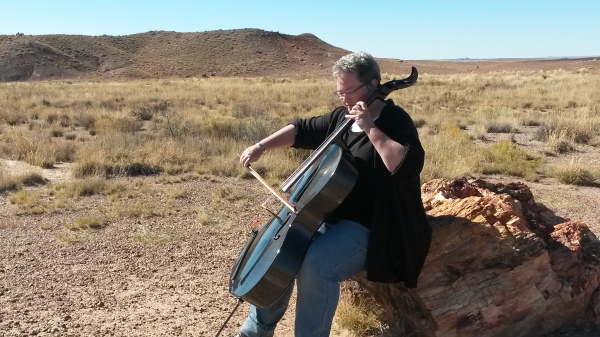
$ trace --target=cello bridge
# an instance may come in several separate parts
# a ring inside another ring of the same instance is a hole
[[[272,196],[269,196],[261,205],[262,208],[264,209],[274,217],[278,219],[281,223],[283,221],[279,216],[278,214],[271,210],[267,204],[268,203],[271,201]]]

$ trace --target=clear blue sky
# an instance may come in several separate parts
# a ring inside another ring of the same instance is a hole
[[[95,0],[0,0],[0,34],[12,35],[18,32],[30,35],[53,34],[105,35],[125,35],[157,30],[184,32],[197,32],[224,29],[254,28],[294,35],[310,32],[328,43],[351,51],[364,50],[376,56],[404,59],[515,58],[600,56],[600,0],[475,0],[419,1],[383,0],[378,1],[276,0],[271,1],[251,0],[238,1],[222,0],[207,1],[197,0]]]

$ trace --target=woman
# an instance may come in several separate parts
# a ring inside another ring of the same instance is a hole
[[[310,337],[329,336],[340,293],[339,282],[366,271],[368,280],[379,282],[404,282],[407,287],[415,287],[431,241],[431,230],[427,222],[420,195],[420,174],[424,161],[424,151],[419,140],[417,130],[408,114],[391,100],[377,100],[367,107],[364,102],[371,91],[377,88],[381,80],[379,65],[371,55],[363,52],[356,52],[340,58],[333,67],[333,75],[336,81],[337,91],[343,105],[321,116],[297,120],[243,151],[239,163],[245,167],[259,159],[265,151],[285,147],[316,149],[336,127],[346,119],[351,119],[355,122],[342,139],[356,161],[358,176],[355,186],[345,200],[324,222],[325,231],[311,243],[296,278],[297,295],[295,337]],[[275,327],[287,308],[294,284],[270,307],[260,309],[251,304],[250,313],[238,336],[255,337],[273,337]]]

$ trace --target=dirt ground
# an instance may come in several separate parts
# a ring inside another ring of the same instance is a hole
[[[72,230],[67,227],[78,217],[108,212],[110,208],[105,196],[82,197],[65,209],[43,214],[22,214],[18,207],[10,203],[6,194],[0,196],[0,324],[0,335],[8,337],[15,336],[214,336],[235,306],[237,300],[227,291],[230,270],[244,242],[259,205],[266,197],[266,191],[253,179],[198,178],[174,182],[161,177],[123,178],[121,182],[134,189],[140,187],[140,180],[160,190],[175,185],[185,192],[172,207],[172,213],[161,216],[120,218],[99,229]],[[587,222],[596,234],[600,234],[599,212],[600,206],[600,189],[595,187],[581,187],[562,185],[550,180],[529,184],[538,200],[551,207],[558,215]],[[63,182],[70,180],[68,164],[48,170],[13,161],[3,161],[3,165],[18,172],[38,171],[52,183]],[[217,191],[224,186],[239,191],[246,197],[242,203],[234,201],[220,208],[214,206]],[[598,332],[580,327],[567,327],[548,337],[596,337]],[[221,336],[230,336],[238,329],[247,313],[247,306],[244,302],[233,316]],[[289,313],[279,327],[277,336],[292,336],[293,313]],[[144,197],[159,205],[164,202],[164,196],[148,194]],[[199,209],[209,210],[208,216],[199,217]],[[334,336],[346,336],[346,332],[336,329]]]
[[[106,212],[107,206],[106,198],[98,196],[84,198],[72,205],[70,210],[47,214],[19,214],[18,208],[8,202],[6,195],[0,196],[0,320],[0,336],[214,336],[237,302],[228,292],[228,282],[230,269],[245,240],[252,212],[235,211],[236,218],[226,210],[216,210],[210,217],[221,217],[222,223],[203,225],[198,218],[198,207],[209,208],[215,191],[225,184],[241,191],[252,191],[252,195],[264,194],[252,180],[197,179],[179,184],[187,193],[172,207],[178,210],[171,215],[140,218],[127,218],[111,222],[102,229],[71,230],[66,227],[78,217]],[[222,336],[232,335],[241,323],[248,309],[244,305],[238,311]],[[41,171],[45,177],[60,180],[68,177],[68,169],[43,170],[31,167],[35,171]],[[162,185],[159,178],[125,179],[121,182],[133,188],[143,179],[149,184]],[[148,195],[157,204],[161,203],[160,196]],[[25,164],[11,162],[11,166],[23,168]],[[244,208],[255,207],[251,199]]]
[[[67,204],[42,213],[23,212],[18,206],[10,203],[8,193],[0,194],[0,336],[215,336],[235,306],[237,301],[228,291],[230,269],[244,244],[254,218],[266,216],[259,206],[267,197],[267,192],[255,179],[243,179],[196,176],[191,179],[159,176],[136,178],[121,178],[113,180],[132,190],[150,190],[158,193],[142,193],[143,198],[128,200],[132,208],[142,203],[156,206],[158,215],[135,217],[111,217],[112,208],[106,196],[97,195],[70,200]],[[536,182],[524,182],[532,189],[535,198],[562,217],[586,223],[596,235],[600,236],[600,188],[565,185],[552,178],[544,177]],[[533,130],[525,130],[518,134],[488,134],[488,143],[511,137],[520,146],[552,163],[575,161],[600,164],[600,148],[581,145],[570,153],[554,157],[544,155],[543,144],[532,140]],[[0,160],[4,170],[17,174],[36,171],[48,180],[48,186],[27,187],[28,190],[47,190],[53,185],[71,181],[69,164],[60,164],[52,169],[42,169],[18,161]],[[69,229],[78,218],[101,214],[111,219],[104,227],[93,229]],[[545,337],[597,337],[600,332],[574,324]],[[232,336],[243,322],[248,310],[245,302],[234,314],[221,336]],[[293,310],[289,310],[278,328],[276,336],[293,336]],[[223,200],[222,192],[225,187],[240,197]],[[481,177],[491,181],[517,181],[514,177]],[[352,336],[336,327],[332,337]],[[176,189],[175,198],[159,192]],[[58,203],[57,196],[49,196],[47,202]]]

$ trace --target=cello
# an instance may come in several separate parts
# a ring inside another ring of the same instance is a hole
[[[324,220],[348,195],[354,186],[358,174],[352,156],[341,144],[341,137],[352,124],[352,120],[346,118],[326,139],[298,168],[279,188],[290,195],[287,201],[263,181],[257,173],[249,166],[249,171],[274,194],[279,198],[284,205],[277,213],[257,230],[253,230],[232,268],[230,276],[229,291],[240,300],[244,300],[260,308],[268,307],[278,300],[294,280],[308,247]],[[383,100],[393,91],[409,87],[417,81],[418,73],[416,68],[412,67],[411,75],[402,80],[392,80],[380,85],[369,94],[365,102],[368,106],[378,99]]]

